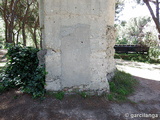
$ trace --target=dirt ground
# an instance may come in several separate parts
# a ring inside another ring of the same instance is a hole
[[[83,98],[79,95],[65,95],[64,99],[62,100],[55,99],[53,96],[48,96],[42,101],[36,99],[32,99],[31,95],[21,93],[20,91],[14,89],[6,92],[0,95],[0,120],[160,120],[160,82],[156,80],[144,78],[141,76],[134,76],[140,83],[136,88],[135,93],[128,97],[132,102],[114,102],[108,101],[106,97],[104,96],[99,97],[95,96]],[[123,70],[128,70],[124,68],[128,66],[140,71],[144,68],[140,68],[137,66],[143,63],[135,63],[133,62],[129,63],[125,61],[121,61],[117,60],[117,68]],[[159,70],[158,66],[157,64],[155,69],[154,67],[151,71],[154,69]],[[134,67],[129,65],[134,64]],[[126,66],[126,62],[129,64]],[[147,65],[151,66],[148,63]],[[160,72],[155,72],[158,73]]]

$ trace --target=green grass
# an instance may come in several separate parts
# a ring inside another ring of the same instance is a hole
[[[129,74],[122,71],[117,71],[116,70],[115,75],[112,80],[112,81],[109,82],[110,88],[110,93],[111,94],[107,95],[108,100],[112,101],[116,100],[114,101],[122,101],[127,100],[127,96],[133,93],[134,91],[134,89],[137,84],[138,83],[136,79],[135,79]]]
[[[65,92],[61,91],[58,92],[48,91],[47,90],[46,95],[53,97],[54,97],[59,100],[62,100],[64,98]]]
[[[149,63],[160,63],[160,60],[158,59],[153,59],[148,56],[149,55],[141,54],[134,54],[136,53],[129,54],[121,53],[123,54],[118,54],[116,53],[114,57],[114,58],[119,59],[127,60],[132,61],[142,62]]]
[[[53,94],[53,95],[56,99],[61,100],[64,98],[65,92],[61,91],[58,92]]]
[[[85,92],[79,92],[78,94],[83,98],[87,98],[89,95]]]

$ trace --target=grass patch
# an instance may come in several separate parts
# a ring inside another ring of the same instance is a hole
[[[148,56],[150,55],[140,54],[134,54],[136,53],[128,54],[123,53],[121,54],[115,53],[115,54],[114,58],[119,59],[127,60],[132,61],[142,62],[149,63],[160,63],[160,60],[158,59],[154,59],[150,57]]]
[[[61,100],[64,98],[65,92],[61,91],[58,92],[53,94],[53,95],[56,99]]]
[[[129,74],[122,71],[117,71],[116,70],[115,75],[112,80],[112,81],[109,82],[110,88],[110,93],[111,94],[107,95],[108,100],[112,101],[116,100],[114,101],[122,101],[127,100],[127,96],[133,93],[134,91],[135,85],[137,85],[137,83],[138,83],[136,79],[135,79]]]
[[[58,92],[48,91],[46,92],[46,95],[51,96],[59,100],[63,100],[64,97],[64,98],[66,93],[64,91],[58,91]],[[85,92],[82,91],[82,92],[77,92],[77,91],[71,92],[71,93],[73,93],[73,94],[68,94],[69,96],[74,96],[75,97],[75,95],[80,95],[81,97],[85,99],[85,98],[91,97],[91,95],[89,93]],[[70,92],[69,93],[70,93]]]
[[[79,92],[78,94],[83,98],[87,98],[89,95],[85,92]]]

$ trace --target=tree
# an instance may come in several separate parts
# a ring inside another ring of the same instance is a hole
[[[36,48],[41,47],[40,43],[41,41],[41,36],[40,38],[41,34],[39,20],[38,6],[38,2],[34,2],[32,6],[32,10],[31,8],[30,11],[27,24],[27,28],[31,35],[33,42],[34,43]],[[40,41],[37,40],[37,35],[39,35]]]
[[[154,22],[156,26],[157,30],[160,36],[160,20],[159,16],[160,18],[159,13],[159,4],[160,4],[159,0],[137,0],[137,3],[141,4],[145,4],[147,7]],[[152,6],[151,5],[152,3],[155,7],[155,13]],[[159,38],[160,40],[160,37]]]
[[[115,9],[115,14],[116,12],[115,17],[115,21],[118,21],[119,15],[122,11],[124,7],[124,4],[125,0],[116,0]]]
[[[39,36],[41,35],[40,32],[39,20],[38,7],[38,1],[36,0],[2,0],[0,3],[0,15],[4,21],[5,25],[5,37],[6,43],[20,44],[18,43],[21,42],[23,43],[23,46],[26,46],[28,37],[29,36],[31,35],[31,39],[32,39],[34,44],[36,48],[40,47],[40,43],[39,41],[41,37]],[[22,40],[19,40],[20,36],[22,36]]]
[[[13,31],[16,25],[15,22],[16,15],[15,15],[17,8],[17,4],[18,4],[20,0],[3,0],[1,1],[0,12],[5,23],[5,37],[6,43],[14,43],[14,41],[13,37],[14,37]]]
[[[117,44],[141,44],[143,40],[145,43],[144,39],[145,41],[146,34],[147,36],[149,31],[144,30],[147,28],[147,25],[149,28],[148,23],[150,23],[151,19],[150,17],[136,17],[138,18],[133,18],[128,21],[129,22],[122,21],[120,25],[117,25]]]

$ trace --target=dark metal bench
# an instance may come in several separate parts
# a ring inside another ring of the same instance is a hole
[[[117,54],[118,53],[128,53],[126,54],[131,53],[143,54],[147,53],[148,55],[149,47],[142,46],[138,45],[115,45],[114,48]]]

